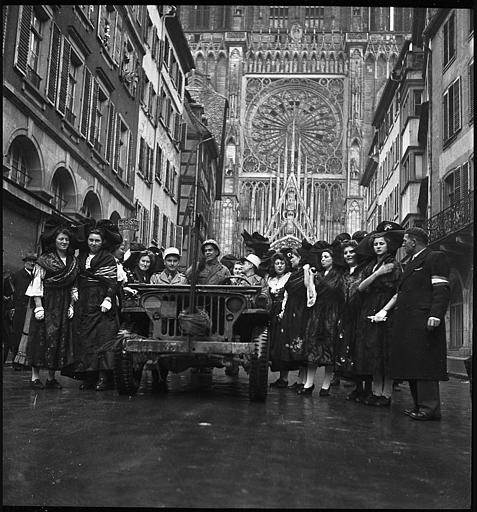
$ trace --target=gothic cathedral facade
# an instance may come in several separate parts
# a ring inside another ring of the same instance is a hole
[[[363,204],[359,182],[374,133],[371,121],[382,89],[393,68],[404,41],[411,33],[411,8],[325,6],[181,5],[180,18],[195,61],[196,71],[189,81],[190,91],[204,106],[218,135],[220,118],[214,111],[228,99],[222,198],[217,207],[215,233],[225,253],[241,254],[240,231],[257,232],[269,238],[274,248],[300,245],[302,239],[332,241],[335,236],[344,231],[351,233],[363,227]]]

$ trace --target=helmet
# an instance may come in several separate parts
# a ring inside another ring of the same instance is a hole
[[[206,239],[201,245],[201,252],[204,253],[204,249],[206,245],[210,245],[214,246],[217,250],[220,255],[220,248],[217,242],[213,239]]]

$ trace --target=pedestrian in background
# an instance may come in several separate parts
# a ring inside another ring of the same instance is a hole
[[[76,287],[76,282],[78,271],[78,263],[72,249],[72,235],[70,230],[60,226],[44,232],[41,238],[43,250],[35,265],[33,273],[33,279],[25,292],[26,296],[31,297],[34,303],[33,315],[30,322],[26,357],[32,368],[31,385],[32,389],[62,389],[61,384],[55,379],[55,373],[70,363],[72,355],[72,331],[70,322],[74,314],[74,304],[78,299],[78,291]],[[48,377],[44,386],[40,379],[40,368],[48,369]]]
[[[334,371],[335,353],[339,340],[339,324],[344,302],[342,278],[342,271],[333,261],[334,254],[332,249],[322,249],[321,256],[321,268],[314,273],[314,283],[316,291],[316,300],[309,312],[305,333],[305,343],[307,362],[306,380],[302,389],[296,390],[299,395],[311,395],[315,387],[314,382],[316,371],[319,366],[325,366],[325,373],[319,396],[329,396],[329,390]]]
[[[402,270],[400,265],[395,258],[395,254],[402,242],[403,230],[397,223],[383,222],[378,226],[377,230],[361,242],[371,248],[375,257],[368,263],[363,271],[363,279],[357,288],[362,295],[362,302],[357,327],[356,350],[356,373],[365,377],[371,375],[373,380],[372,387],[372,395],[364,398],[363,404],[381,407],[390,405],[392,392],[392,381],[389,368],[389,356],[391,329],[390,324],[387,320],[388,313],[386,305],[395,293]]]
[[[400,280],[395,298],[394,317],[394,330],[391,348],[391,376],[396,379],[408,380],[414,404],[413,409],[405,409],[405,413],[415,420],[437,420],[441,419],[439,387],[439,380],[448,380],[446,365],[446,334],[444,318],[449,302],[450,293],[449,284],[449,264],[444,252],[431,250],[428,246],[428,233],[421,228],[413,227],[406,230],[402,246],[406,252],[412,259],[408,262]]]
[[[28,304],[30,299],[25,293],[33,278],[33,270],[38,257],[33,252],[29,252],[23,257],[24,267],[8,276],[4,283],[4,296],[9,302],[11,306],[7,313],[8,317],[4,318],[5,326],[8,326],[8,332],[5,341],[7,353],[4,352],[4,363],[8,352],[10,349],[14,370],[22,370],[22,364],[14,362],[17,355],[20,342],[24,328],[25,320]]]
[[[187,284],[187,280],[184,274],[178,270],[181,255],[179,250],[175,247],[170,247],[165,250],[163,255],[165,268],[161,273],[156,273],[152,275],[150,280],[151,284]]]
[[[281,335],[281,322],[279,315],[282,309],[282,304],[285,293],[285,286],[291,274],[291,265],[289,260],[282,252],[277,252],[271,259],[271,266],[268,279],[269,292],[272,300],[271,310],[270,331],[270,351],[271,371],[275,372],[279,371],[280,375],[276,382],[270,383],[270,387],[283,388],[288,388],[288,369],[283,370],[280,362],[283,349],[283,339]]]

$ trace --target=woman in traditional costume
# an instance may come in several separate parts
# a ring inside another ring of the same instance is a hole
[[[36,389],[62,389],[61,384],[55,379],[55,373],[71,362],[72,352],[72,332],[70,322],[74,314],[74,303],[78,298],[78,291],[75,285],[78,272],[78,263],[71,249],[72,233],[65,227],[56,227],[42,235],[42,243],[44,251],[38,259],[34,269],[32,281],[25,294],[31,298],[34,304],[28,333],[28,342],[26,350],[26,362],[32,366],[31,388]],[[44,386],[40,379],[40,368],[46,368],[48,372],[48,377]]]

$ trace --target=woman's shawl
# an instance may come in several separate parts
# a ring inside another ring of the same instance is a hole
[[[79,268],[77,259],[73,256],[67,255],[66,266],[56,252],[57,251],[44,253],[37,259],[37,265],[45,269],[46,273],[43,279],[43,284],[48,287],[65,287],[73,284],[77,276]]]

